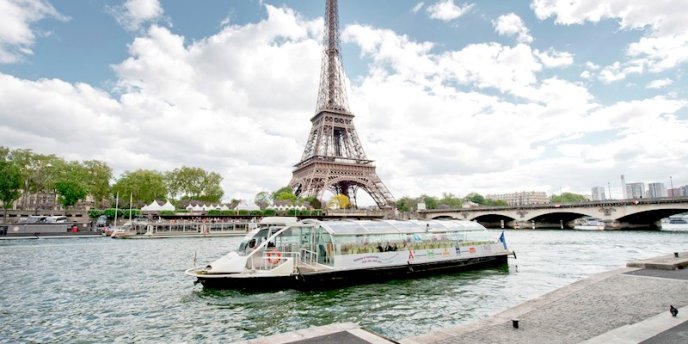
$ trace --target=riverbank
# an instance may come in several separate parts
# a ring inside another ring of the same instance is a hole
[[[680,252],[677,258],[674,254],[626,263],[627,267],[597,274],[504,311],[487,319],[464,325],[434,330],[429,333],[400,340],[402,344],[447,343],[596,343],[682,343],[688,323],[688,268],[688,252]],[[388,339],[354,325],[346,323],[339,327],[331,325],[281,334],[249,341],[249,343],[314,343],[321,339],[337,338],[347,343],[394,343]],[[679,309],[678,316],[674,317],[669,313],[669,304]]]
[[[688,318],[688,270],[675,268],[688,266],[688,252],[683,252],[677,257],[669,255],[638,261],[628,262],[627,267],[592,276],[507,310],[487,319],[475,323],[438,330],[431,333],[400,340],[404,344],[485,342],[498,343],[636,343],[646,341],[663,334],[671,336],[671,329],[685,324]],[[669,312],[669,304],[679,308],[679,315],[673,318]],[[518,328],[514,328],[514,320],[518,320]]]

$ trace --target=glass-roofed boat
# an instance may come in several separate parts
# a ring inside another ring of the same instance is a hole
[[[477,222],[458,220],[415,220],[409,221],[387,220],[356,220],[324,221],[308,219],[297,222],[292,218],[265,218],[263,223],[247,234],[238,249],[205,266],[188,269],[185,273],[194,277],[206,287],[215,288],[250,289],[315,289],[386,280],[396,278],[407,278],[431,274],[501,265],[506,263],[509,252],[503,234],[498,238],[492,238],[490,233]]]

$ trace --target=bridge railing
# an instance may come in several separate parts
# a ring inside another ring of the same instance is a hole
[[[434,209],[418,210],[419,213],[461,212],[510,210],[521,209],[541,209],[564,208],[595,207],[626,206],[661,204],[674,203],[688,203],[688,196],[681,196],[679,197],[640,198],[636,199],[610,200],[567,203],[547,203],[520,205],[498,206],[480,206],[468,208],[440,209]]]

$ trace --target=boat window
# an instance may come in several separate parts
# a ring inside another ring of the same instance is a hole
[[[471,242],[485,242],[492,241],[492,239],[487,231],[471,231],[466,233],[466,241]]]
[[[297,252],[299,251],[301,235],[301,227],[290,227],[282,232],[275,238],[275,242],[277,249],[281,252]]]

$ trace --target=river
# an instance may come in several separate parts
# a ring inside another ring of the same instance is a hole
[[[478,320],[593,274],[625,266],[626,261],[688,250],[688,232],[630,231],[506,230],[508,247],[516,251],[517,259],[510,259],[508,267],[350,287],[326,291],[304,292],[289,290],[265,293],[205,290],[182,272],[192,266],[195,254],[198,264],[208,263],[238,246],[240,238],[190,238],[147,240],[114,240],[109,238],[14,240],[0,241],[0,271],[2,290],[0,294],[0,342],[74,342],[89,343],[112,342],[230,342],[338,322],[353,322],[394,339],[425,333],[431,330]],[[490,230],[496,239],[502,231]]]

